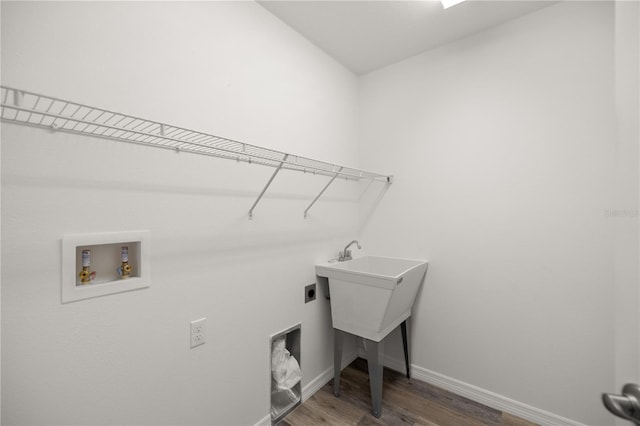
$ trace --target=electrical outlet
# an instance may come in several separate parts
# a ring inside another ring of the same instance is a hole
[[[313,284],[307,285],[305,288],[305,303],[307,303],[316,299],[316,285],[314,282]]]
[[[193,348],[201,345],[206,342],[205,333],[205,324],[206,318],[202,318],[198,320],[191,321],[190,326],[190,347]]]

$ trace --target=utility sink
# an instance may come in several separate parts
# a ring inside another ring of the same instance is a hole
[[[333,328],[378,342],[409,317],[418,291],[426,273],[428,261],[372,256],[365,256],[342,262],[327,262],[316,265],[316,275],[328,278],[330,291]]]

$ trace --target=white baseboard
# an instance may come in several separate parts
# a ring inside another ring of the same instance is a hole
[[[305,386],[302,389],[302,402],[305,401],[318,391],[332,379],[334,375],[334,371],[333,366],[324,371]],[[358,354],[355,350],[353,353],[344,355],[342,361],[342,367],[343,369],[353,362],[358,356]],[[271,418],[269,414],[257,422],[254,426],[271,426]]]
[[[520,402],[495,393],[427,369],[411,364],[411,372],[412,379],[419,380],[433,385],[480,403],[495,409],[509,413],[521,418],[538,424],[542,426],[586,426],[578,422],[540,409]],[[405,370],[405,361],[387,357],[382,361],[386,367],[404,374]]]
[[[333,378],[334,374],[333,366],[324,371],[305,386],[303,387],[302,392],[302,401],[304,402],[319,390],[325,385]],[[353,353],[344,355],[342,359],[342,369],[346,368],[350,364],[358,357],[358,353],[354,351]]]
[[[268,414],[254,425],[255,426],[271,426],[271,418],[270,414]]]

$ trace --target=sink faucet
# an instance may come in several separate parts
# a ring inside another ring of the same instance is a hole
[[[360,249],[362,248],[358,241],[356,240],[352,240],[344,249],[344,250],[339,252],[338,262],[339,261],[340,262],[345,261],[352,260],[351,252],[348,248],[354,244],[356,244],[359,250]]]

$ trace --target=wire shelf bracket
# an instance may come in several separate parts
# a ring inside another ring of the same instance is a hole
[[[288,154],[285,154],[285,155],[282,161],[278,166],[259,195],[249,211],[248,216],[250,220],[253,219],[253,211],[259,202],[262,198],[264,194],[273,181],[277,174],[279,173],[283,166],[285,161],[287,160]]]
[[[334,181],[339,175],[341,170],[342,170],[342,166],[333,176],[330,180],[323,188],[306,209],[305,209],[304,213],[304,217],[306,220],[308,213],[308,212],[311,208],[316,202],[323,194],[326,190]]]
[[[276,168],[274,172],[249,211],[249,219],[253,218],[253,211],[276,176],[282,169],[331,177],[327,184],[314,199],[304,212],[305,219],[310,209],[338,176],[353,181],[365,180],[380,181],[391,184],[394,176],[339,165],[278,151],[172,125],[125,114],[6,86],[0,86],[0,120],[14,123],[59,131],[148,146],[182,152],[228,159]]]

